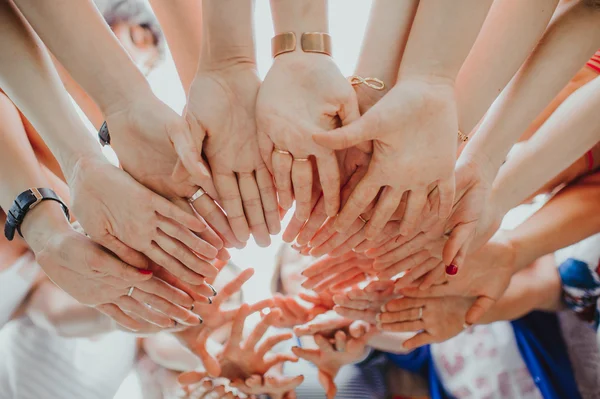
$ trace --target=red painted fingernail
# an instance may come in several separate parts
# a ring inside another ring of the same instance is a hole
[[[448,266],[446,266],[445,272],[446,270],[446,274],[451,275],[456,275],[458,272],[458,268],[456,265],[452,264]]]
[[[144,275],[148,275],[152,274],[152,271],[151,270],[143,269],[139,269],[139,272]]]

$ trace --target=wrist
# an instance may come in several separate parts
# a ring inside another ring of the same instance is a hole
[[[34,208],[29,211],[25,217],[21,226],[21,232],[24,239],[36,255],[43,250],[50,239],[65,232],[69,231],[71,227],[60,204],[54,201],[43,201]]]
[[[257,65],[253,45],[251,47],[243,49],[238,47],[230,51],[224,47],[214,51],[204,51],[200,59],[197,75],[202,73],[222,70],[230,68],[245,67],[257,70]]]
[[[101,111],[106,119],[111,114],[119,112],[123,109],[140,100],[154,95],[153,91],[144,76],[140,73],[133,76],[128,77],[128,79],[118,78],[105,85],[100,92],[93,96]]]
[[[275,35],[287,32],[294,32],[299,39],[303,32],[316,32],[329,33],[328,18],[328,5],[326,0],[271,0],[271,7],[273,18]]]

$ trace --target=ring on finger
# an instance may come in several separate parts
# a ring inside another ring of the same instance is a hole
[[[423,307],[419,307],[419,309],[418,320],[422,320],[423,314]]]
[[[279,148],[274,148],[274,151],[280,153],[280,154],[289,155],[291,156],[291,153],[285,150],[277,149]]]
[[[188,198],[188,202],[191,204],[201,197],[207,193],[200,187],[198,187],[198,189],[192,196]]]
[[[360,220],[365,224],[369,223],[368,222],[365,218],[360,215],[358,217],[359,221]]]
[[[308,162],[309,160],[309,158],[295,158],[292,160],[299,162]]]
[[[131,297],[135,288],[134,286],[131,286],[128,291],[127,296],[130,297]]]

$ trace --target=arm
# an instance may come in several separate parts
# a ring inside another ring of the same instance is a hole
[[[200,57],[203,25],[202,10],[203,2],[200,0],[180,0],[176,1],[166,0],[150,0],[150,4],[160,23],[165,36],[181,82],[186,95],[189,94],[189,90],[197,70]]]
[[[456,79],[456,91],[459,120],[459,128],[463,133],[468,134],[473,130],[498,95],[518,70],[536,45],[544,32],[558,4],[558,0],[537,0],[527,1],[495,0],[477,38]]]

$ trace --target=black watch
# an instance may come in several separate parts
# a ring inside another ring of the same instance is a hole
[[[104,121],[100,128],[98,132],[98,137],[100,142],[103,147],[107,145],[110,145],[110,140],[111,142],[110,134],[107,125],[106,121]]]
[[[4,230],[5,236],[10,242],[14,237],[15,229],[22,236],[20,228],[27,213],[41,202],[47,200],[52,200],[60,203],[67,219],[69,219],[69,211],[67,206],[53,190],[48,188],[31,188],[18,195],[14,202],[8,211]]]

